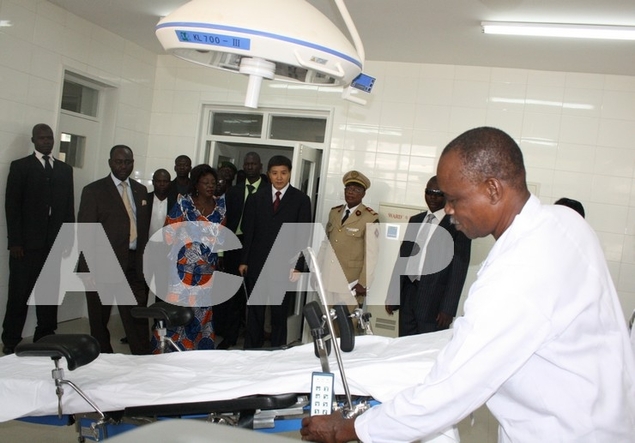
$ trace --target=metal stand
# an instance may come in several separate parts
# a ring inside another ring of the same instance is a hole
[[[108,437],[106,424],[110,422],[106,416],[101,410],[79,387],[69,380],[64,379],[64,369],[59,367],[59,358],[53,358],[55,369],[52,370],[52,378],[54,379],[56,387],[56,394],[58,398],[58,418],[61,419],[63,414],[62,399],[64,392],[63,385],[68,385],[79,395],[83,398],[99,416],[99,418],[96,422],[92,423],[88,432],[90,437],[97,441],[99,441],[101,429],[101,435],[104,439]],[[80,433],[80,439],[85,434]]]
[[[161,319],[157,320],[157,325],[156,329],[160,344],[160,350],[162,354],[166,352],[169,345],[178,352],[182,352],[183,350],[177,346],[175,342],[171,338],[167,336],[167,329],[164,320]]]
[[[372,316],[372,314],[368,312],[364,312],[362,307],[360,306],[353,311],[352,315],[351,313],[351,318],[358,320],[357,324],[357,328],[365,335],[374,335],[371,325],[370,319]]]
[[[311,270],[315,275],[315,280],[317,284],[317,290],[320,301],[324,310],[327,314],[323,316],[328,329],[328,336],[325,330],[323,336],[315,341],[316,346],[319,351],[327,348],[323,341],[334,337],[334,329],[333,324],[325,294],[321,273],[315,253],[310,246],[303,251],[308,262]],[[369,408],[369,404],[363,403],[353,404],[352,398],[346,377],[339,346],[333,346],[346,398],[346,404],[342,409],[342,413],[345,418],[352,418],[360,414]],[[328,372],[328,362],[327,354],[323,357],[320,353],[320,360],[322,361],[324,372]],[[327,368],[324,369],[325,363]]]

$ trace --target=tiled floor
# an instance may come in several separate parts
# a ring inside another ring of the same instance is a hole
[[[68,443],[77,441],[77,434],[73,426],[55,426],[26,423],[19,421],[0,423],[0,442],[21,443],[43,442],[50,443]],[[474,425],[469,417],[460,422],[458,427],[461,438],[461,443],[495,443],[497,439],[497,423],[486,408],[482,407],[474,413]],[[124,353],[129,353],[129,346],[119,343],[119,339],[125,335],[118,316],[113,316],[109,325],[112,337],[112,344],[115,352]],[[79,319],[59,324],[57,333],[89,333],[87,319]],[[299,440],[299,433],[287,433],[286,436]]]

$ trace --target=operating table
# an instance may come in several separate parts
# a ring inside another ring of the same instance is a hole
[[[196,351],[147,356],[137,356],[118,354],[101,354],[93,361],[70,370],[65,359],[60,359],[60,368],[69,370],[66,375],[103,411],[123,411],[127,409],[172,405],[178,410],[184,403],[211,402],[253,396],[279,396],[285,394],[308,394],[311,389],[311,373],[320,370],[319,360],[315,357],[313,343],[281,350],[267,351]],[[432,366],[437,355],[449,340],[452,330],[409,337],[391,338],[370,335],[357,337],[354,350],[342,355],[349,387],[353,395],[373,398],[380,403],[389,400],[402,390],[423,381]],[[54,415],[58,413],[58,401],[54,382],[51,378],[51,359],[10,355],[0,358],[0,422],[25,417]],[[86,400],[67,388],[62,398],[63,414],[79,414],[93,411]],[[439,441],[453,442],[458,440],[455,429],[449,429]],[[336,375],[334,388],[337,395],[345,394],[341,381]]]

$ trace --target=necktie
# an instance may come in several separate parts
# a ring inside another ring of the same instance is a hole
[[[130,227],[129,242],[132,243],[137,237],[137,230],[135,218],[129,198],[127,190],[128,185],[127,182],[120,182],[123,190],[122,195],[122,199],[130,220]]]
[[[412,282],[419,280],[422,270],[425,257],[425,252],[428,239],[434,218],[434,214],[430,212],[426,217],[424,221],[424,224],[421,228],[417,236],[416,242],[419,249],[419,255],[416,257],[412,257],[408,260],[406,273]]]
[[[53,169],[49,161],[49,158],[51,158],[47,155],[43,155],[42,157],[44,161],[44,168],[47,173],[51,173]]]
[[[276,212],[277,212],[278,209],[280,204],[280,197],[281,193],[280,191],[276,191],[275,196],[276,194],[276,197],[273,203],[273,211]]]
[[[345,224],[344,223],[348,218],[350,214],[350,210],[348,209],[346,209],[345,214],[341,221],[341,225]]]
[[[247,193],[244,197],[244,201],[246,201],[249,196],[255,191],[255,186],[252,185],[248,183],[247,182],[246,187],[248,192]],[[237,235],[242,235],[242,224],[243,212],[241,209],[241,214],[239,223],[236,232]]]

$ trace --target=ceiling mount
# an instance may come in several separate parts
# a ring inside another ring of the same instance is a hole
[[[361,73],[364,61],[363,46],[348,12],[342,0],[334,0],[345,22],[354,44],[327,18],[313,6],[303,0],[192,0],[161,20],[156,27],[156,35],[165,50],[182,59],[202,65],[250,76],[245,106],[257,108],[260,87],[263,78],[323,86],[338,86],[347,87]]]

